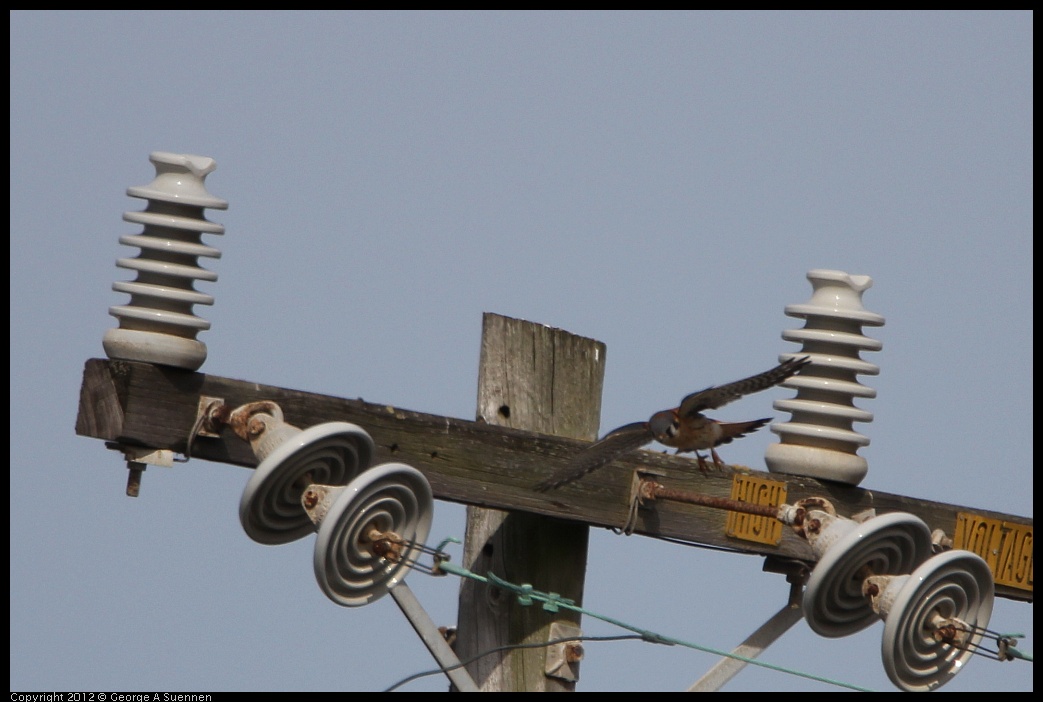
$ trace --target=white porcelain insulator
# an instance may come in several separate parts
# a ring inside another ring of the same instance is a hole
[[[877,375],[879,367],[858,357],[861,351],[880,351],[883,343],[862,334],[862,326],[883,326],[885,317],[863,309],[862,295],[872,284],[872,278],[833,270],[815,269],[806,274],[813,287],[812,297],[805,303],[785,306],[785,315],[806,320],[804,328],[784,331],[782,338],[802,344],[801,351],[779,355],[780,361],[808,355],[812,361],[799,373],[781,384],[797,390],[796,398],[775,401],[774,409],[791,413],[791,421],[771,424],[771,431],[780,436],[780,442],[769,446],[766,452],[766,463],[769,471],[805,476],[858,485],[868,472],[867,460],[856,452],[870,443],[869,438],[853,429],[853,422],[872,422],[873,414],[855,406],[854,398],[874,398],[877,391],[857,381],[857,375]]]
[[[810,628],[821,636],[835,638],[850,635],[867,627],[877,620],[877,616],[863,592],[863,583],[868,574],[896,575],[909,573],[930,557],[932,550],[929,527],[913,514],[897,512],[877,516],[861,522],[812,510],[808,512],[807,519],[818,521],[820,528],[807,534],[809,544],[819,558],[807,582],[803,599],[804,616]]]
[[[405,578],[421,554],[433,520],[433,493],[425,476],[416,469],[402,463],[387,463],[369,469],[355,477],[343,490],[338,491],[319,526],[313,560],[314,572],[320,588],[334,603],[349,607],[361,606],[381,598]],[[369,534],[373,531],[394,536],[405,548],[392,559],[381,555],[374,550]]]
[[[140,234],[120,237],[120,244],[140,248],[138,257],[117,259],[116,266],[138,272],[134,281],[116,281],[112,290],[131,295],[127,304],[110,307],[109,313],[119,320],[119,328],[107,330],[102,345],[109,358],[148,362],[192,370],[199,369],[206,357],[206,345],[195,338],[198,332],[209,329],[210,323],[192,313],[195,304],[212,305],[214,298],[193,288],[196,281],[216,282],[218,274],[200,267],[198,257],[219,258],[221,251],[201,242],[202,234],[224,234],[224,226],[205,220],[204,208],[227,209],[228,203],[207,193],[204,178],[217,167],[215,161],[207,157],[156,151],[149,156],[156,169],[156,178],[148,185],[128,188],[127,195],[148,201],[145,211],[123,213],[123,220],[144,226]]]
[[[933,691],[946,684],[968,664],[985,636],[994,606],[995,588],[992,572],[982,557],[969,551],[951,550],[932,557],[916,568],[910,575],[894,577],[882,576],[867,578],[866,586],[875,585],[876,595],[870,596],[873,608],[885,622],[882,640],[882,657],[885,670],[893,683],[904,691],[913,692]]]

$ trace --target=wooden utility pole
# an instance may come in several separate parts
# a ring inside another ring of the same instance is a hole
[[[605,362],[604,344],[553,328],[488,313],[484,315],[479,374],[477,419],[481,422],[576,439],[594,440],[598,429]],[[540,583],[540,588],[582,603],[589,527],[585,524],[519,511],[507,511],[468,506],[464,559],[467,569],[483,575],[490,572],[510,582]],[[563,609],[552,616],[538,605],[521,606],[514,595],[494,586],[470,580],[462,580],[456,650],[461,660],[510,644],[547,642],[556,633],[579,629],[579,614]],[[578,664],[569,664],[562,656],[552,657],[553,670],[548,670],[548,648],[539,647],[501,651],[474,660],[467,668],[482,691],[573,691]]]

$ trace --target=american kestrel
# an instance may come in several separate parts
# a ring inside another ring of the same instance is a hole
[[[719,386],[713,386],[686,396],[677,408],[657,412],[647,421],[628,424],[611,431],[600,440],[580,451],[570,465],[534,487],[539,493],[562,487],[611,462],[621,455],[654,441],[675,448],[677,454],[688,451],[695,452],[700,471],[707,472],[706,460],[698,451],[708,449],[715,465],[720,468],[724,465],[714,448],[754,431],[769,422],[770,418],[741,422],[721,422],[702,415],[702,411],[719,408],[746,395],[773,387],[794,375],[811,361],[807,356],[788,360],[768,371],[737,381]]]

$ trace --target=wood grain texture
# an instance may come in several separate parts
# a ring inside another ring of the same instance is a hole
[[[557,329],[487,313],[483,318],[477,417],[486,424],[588,440],[597,437],[604,370],[604,344]],[[585,524],[523,511],[509,511],[468,506],[464,566],[482,576],[490,572],[512,583],[530,583],[537,588],[582,603],[589,529]],[[550,628],[554,621],[580,626],[580,614],[565,609],[552,614],[537,606],[521,606],[510,592],[469,579],[461,582],[456,649],[464,661],[480,653],[515,644],[538,644],[548,641]],[[540,647],[502,651],[479,658],[467,667],[482,691],[573,691],[576,682],[545,675],[547,649]]]

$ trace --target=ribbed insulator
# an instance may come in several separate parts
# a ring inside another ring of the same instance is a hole
[[[768,471],[806,476],[857,485],[868,474],[867,460],[856,454],[859,448],[870,443],[869,438],[853,430],[853,422],[872,422],[872,413],[854,407],[854,398],[873,398],[877,391],[858,382],[856,375],[876,375],[880,368],[859,358],[860,351],[879,351],[883,344],[862,334],[862,325],[883,326],[885,318],[862,308],[862,293],[873,285],[871,277],[850,275],[840,271],[817,269],[806,274],[814,289],[811,299],[806,303],[786,306],[785,315],[806,319],[805,328],[785,331],[783,339],[803,344],[799,352],[780,355],[780,360],[809,355],[811,362],[800,374],[785,381],[782,386],[798,389],[796,398],[774,402],[775,409],[792,413],[791,421],[772,424],[771,430],[780,436],[780,443],[770,445],[765,453]]]
[[[216,281],[217,274],[199,266],[198,257],[220,258],[220,250],[201,243],[201,234],[223,234],[225,227],[205,220],[204,208],[227,209],[228,203],[209,194],[204,185],[204,178],[217,167],[215,161],[207,157],[154,151],[149,157],[156,169],[156,178],[148,185],[128,188],[127,195],[149,201],[144,211],[124,213],[123,220],[145,226],[140,234],[120,237],[120,243],[142,249],[137,257],[117,259],[116,266],[138,272],[134,281],[114,282],[113,291],[131,294],[129,304],[110,307],[109,313],[119,319],[119,328],[107,330],[102,345],[110,358],[148,362],[195,370],[201,366],[207,355],[206,346],[195,338],[198,332],[209,329],[211,323],[193,314],[194,304],[213,305],[214,297],[194,289],[195,280]]]

